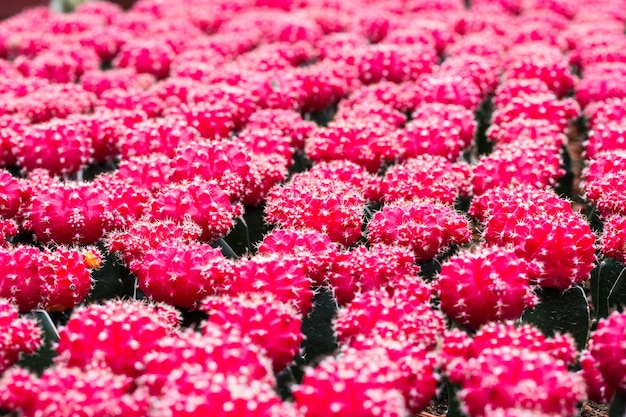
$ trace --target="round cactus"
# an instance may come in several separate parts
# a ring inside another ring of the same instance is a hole
[[[484,247],[473,251],[464,251],[452,257],[443,263],[440,273],[437,278],[436,286],[441,302],[441,309],[452,319],[471,328],[475,329],[491,321],[518,319],[524,310],[535,305],[537,299],[532,290],[528,271],[530,267],[525,260],[519,258],[512,249],[491,247]]]
[[[608,318],[599,321],[597,329],[591,336],[589,352],[595,360],[598,368],[607,386],[615,390],[626,391],[626,347],[623,342],[626,331],[626,314],[617,312],[613,312]]]

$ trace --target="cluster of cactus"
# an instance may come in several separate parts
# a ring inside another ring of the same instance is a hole
[[[599,0],[586,4],[572,0],[412,0],[360,1],[357,6],[324,0],[197,0],[186,2],[139,0],[129,11],[103,1],[86,2],[68,14],[35,7],[0,23],[0,350],[0,412],[26,416],[132,416],[401,417],[420,415],[447,388],[449,416],[572,417],[584,400],[611,403],[611,416],[624,414],[626,391],[626,312],[626,227],[625,192],[626,54],[623,50],[626,2]]]

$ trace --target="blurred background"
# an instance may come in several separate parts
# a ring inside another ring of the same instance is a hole
[[[0,0],[0,20],[10,17],[30,7],[47,6],[56,11],[70,11],[79,4],[88,0]],[[127,9],[132,6],[135,0],[107,0],[121,5]]]

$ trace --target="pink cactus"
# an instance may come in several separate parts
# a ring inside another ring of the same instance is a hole
[[[594,124],[594,127],[588,132],[588,140],[585,144],[585,156],[590,159],[595,158],[598,153],[605,151],[626,150],[626,119],[622,119],[618,121],[611,121],[604,123],[600,122]]]
[[[425,393],[431,391],[432,383],[428,378],[413,379],[401,370],[400,361],[394,361],[384,347],[364,350],[346,349],[337,357],[327,357],[315,368],[307,368],[302,383],[293,390],[296,404],[306,417],[353,415],[358,416],[398,417],[408,415],[405,399],[409,391]],[[427,374],[427,366],[420,370]]]
[[[615,215],[606,219],[604,226],[603,233],[601,237],[600,247],[602,252],[605,256],[617,259],[626,264],[626,216],[621,216]]]
[[[610,403],[615,392],[615,388],[607,385],[602,374],[598,368],[598,362],[588,350],[582,352],[580,360],[581,369],[578,373],[584,378],[587,389],[587,395],[590,401],[594,401],[600,403]]]
[[[172,305],[189,309],[194,309],[198,308],[203,298],[224,290],[230,283],[232,266],[222,255],[220,250],[199,242],[188,242],[170,239],[166,240],[150,249],[136,262],[131,263],[131,271],[137,275],[138,287],[152,299]]]
[[[482,93],[481,88],[469,79],[457,74],[449,74],[436,72],[431,75],[427,75],[421,78],[418,82],[422,102],[429,103],[434,103],[453,104],[460,105],[471,111],[477,110],[480,104],[482,97]]]
[[[486,212],[486,226],[484,237],[487,243],[502,246],[513,245],[517,255],[534,265],[530,279],[543,287],[564,289],[588,279],[596,259],[595,252],[595,243],[596,237],[588,223],[572,210],[568,202],[560,199],[550,191],[525,191],[521,187],[499,191],[500,196]],[[519,201],[520,193],[525,193],[528,198]],[[475,204],[482,205],[479,199]],[[481,212],[475,209],[469,212]]]
[[[445,261],[435,284],[441,300],[441,309],[455,321],[474,329],[491,321],[518,319],[524,310],[535,305],[537,300],[530,285],[529,266],[525,260],[519,258],[512,249],[491,247],[482,247],[474,251],[464,251]]]
[[[279,130],[285,135],[291,138],[291,145],[296,149],[303,149],[306,138],[314,131],[316,124],[311,121],[305,121],[297,112],[289,110],[271,109],[262,109],[251,114],[246,125],[247,129],[255,129],[259,128],[264,129]]]
[[[109,197],[103,189],[96,185],[85,182],[81,183],[65,182],[46,186],[34,191],[30,208],[28,212],[27,228],[32,230],[39,241],[45,243],[54,242],[58,244],[94,244],[103,237],[105,233],[113,228],[116,223],[116,215],[110,209],[111,202]]]
[[[396,285],[406,276],[416,276],[419,270],[414,261],[414,257],[410,249],[398,246],[394,246],[377,243],[368,248],[364,246],[359,246],[352,250],[338,253],[334,258],[326,278],[337,301],[341,306],[352,300],[358,292]]]
[[[158,79],[165,78],[169,73],[171,63],[175,55],[173,48],[169,43],[161,39],[147,39],[132,39],[122,45],[119,52],[114,61],[114,66],[122,68],[133,68],[139,73],[147,73],[153,75]]]
[[[341,345],[358,347],[367,344],[367,339],[375,345],[378,339],[388,339],[403,343],[408,346],[434,347],[442,336],[445,329],[444,317],[439,310],[433,310],[429,303],[432,293],[432,287],[424,283],[416,276],[408,274],[396,280],[399,285],[388,288],[369,289],[356,294],[352,300],[340,309],[334,323],[338,339]]]
[[[292,362],[295,356],[299,351],[303,337],[301,330],[302,314],[290,303],[281,301],[276,294],[259,292],[257,293],[241,293],[232,296],[224,295],[207,297],[202,302],[200,309],[208,313],[210,322],[220,326],[227,332],[234,330],[240,333],[242,338],[252,344],[260,347],[272,362],[272,367],[275,372],[279,372]]]
[[[460,105],[435,103],[419,105],[412,115],[412,119],[403,129],[398,131],[398,140],[403,149],[402,158],[411,158],[423,154],[430,154],[442,156],[453,162],[457,160],[461,154],[472,142],[476,125],[473,113]]]
[[[86,166],[90,162],[93,150],[91,141],[83,125],[77,122],[65,121],[56,121],[48,123],[30,126],[24,130],[16,141],[15,152],[18,163],[26,173],[40,167],[46,169],[53,175],[67,175],[75,173]]]
[[[311,279],[313,285],[319,286],[323,285],[334,258],[338,252],[337,244],[331,241],[327,235],[318,231],[302,229],[276,229],[266,234],[256,250],[259,255],[267,256],[271,255],[287,257],[292,257],[297,260],[307,276]]]
[[[0,217],[11,219],[16,217],[23,203],[24,192],[22,182],[13,176],[7,171],[3,169],[0,169]]]
[[[479,160],[477,164],[473,167],[471,180],[474,194],[479,195],[490,189],[498,187],[505,187],[509,185],[526,184],[539,188],[547,188],[555,186],[559,178],[565,174],[560,155],[560,150],[563,143],[555,143],[555,140],[550,138],[533,140],[525,137],[520,137],[514,141],[501,145],[491,154]],[[564,135],[555,135],[562,141],[566,139]],[[532,160],[527,157],[530,153],[534,155]]]
[[[585,184],[585,193],[587,198],[598,210],[601,215],[607,217],[611,215],[626,215],[626,209],[622,203],[626,191],[623,180],[623,171],[617,171],[608,173],[598,179]]]
[[[581,111],[577,103],[572,99],[568,99],[558,100],[556,96],[550,93],[537,94],[514,97],[503,107],[495,110],[491,121],[495,124],[501,125],[520,117],[531,119],[545,119],[565,130],[570,120],[578,116]]]
[[[58,362],[67,366],[88,369],[93,366],[106,365],[116,374],[125,375],[134,378],[142,374],[146,355],[155,350],[159,341],[169,335],[178,323],[172,323],[170,315],[172,308],[161,304],[148,304],[138,301],[111,300],[104,303],[79,307],[73,313],[66,325],[59,332],[60,337],[56,350],[59,355]]]
[[[567,371],[568,362],[561,359],[562,353],[556,355],[552,353],[550,340],[543,336],[539,330],[527,325],[516,328],[513,322],[492,323],[482,327],[471,341],[463,340],[463,335],[453,333],[444,340],[444,346],[451,346],[442,357],[445,371],[450,379],[461,386],[459,396],[466,413],[471,416],[490,416],[493,410],[522,408],[546,414],[569,415],[575,412],[576,404],[586,398],[584,381],[581,376]],[[569,338],[569,353],[575,352],[572,338]]]
[[[621,98],[612,98],[599,102],[592,103],[585,107],[583,113],[588,119],[590,130],[597,124],[602,123],[623,121],[626,117],[626,97]]]
[[[228,294],[233,295],[264,292],[272,293],[281,302],[293,304],[303,316],[307,315],[312,306],[313,292],[311,288],[311,280],[305,275],[304,270],[295,259],[285,258],[279,255],[257,255],[250,258],[244,258],[234,263],[234,278],[224,291]]]
[[[184,121],[178,118],[165,117],[160,119],[150,119],[136,124],[124,131],[119,137],[117,142],[122,158],[127,158],[157,152],[165,154],[170,157],[174,157],[177,146],[182,146],[199,141],[199,134],[197,130],[191,127]]]
[[[178,223],[182,223],[187,220],[191,220],[200,226],[203,231],[201,239],[209,242],[227,234],[235,224],[235,218],[243,214],[243,207],[239,204],[233,204],[226,193],[216,182],[197,179],[193,181],[184,181],[180,183],[173,183],[160,189],[149,203],[148,214],[155,220],[173,220]]]
[[[0,343],[0,375],[19,360],[19,354],[30,354],[35,352],[42,344],[42,332],[37,321],[31,319],[19,317],[17,307],[8,300],[0,297],[0,322],[2,326],[4,334],[3,340]],[[0,396],[0,405],[3,401],[2,394]]]
[[[150,153],[150,154],[128,158],[120,161],[118,166],[118,170],[111,174],[113,176],[122,180],[131,186],[140,189],[155,192],[169,184],[169,179],[172,177],[173,171],[171,164],[171,158],[164,154],[160,153]]]
[[[131,68],[121,68],[107,71],[95,70],[87,72],[81,77],[80,82],[84,89],[95,94],[99,97],[107,90],[115,88],[125,88],[132,87],[147,88],[155,82],[154,77],[149,74],[142,74],[138,73]]]
[[[457,197],[469,195],[469,166],[462,163],[452,163],[442,156],[430,155],[421,155],[414,158],[408,159],[404,163],[390,167],[387,171],[380,184],[380,191],[381,199],[386,202],[392,202],[397,200],[430,199],[448,205],[453,205]]]
[[[606,319],[600,320],[596,331],[592,333],[589,350],[608,388],[616,390],[626,390],[626,363],[624,360],[626,353],[626,346],[624,346],[623,340],[626,333],[626,314],[617,312],[613,312]]]
[[[44,298],[44,308],[48,311],[65,311],[73,308],[86,299],[92,288],[92,280],[90,270],[90,265],[99,266],[101,262],[100,254],[94,250],[87,253],[61,247],[57,247],[54,251],[43,251],[40,256],[40,264],[38,268],[38,273],[43,281],[50,285]]]
[[[362,192],[349,183],[338,180],[317,178],[309,174],[304,173],[296,175],[286,185],[274,187],[268,194],[265,209],[266,221],[271,224],[276,224],[282,227],[307,228],[326,233],[332,241],[348,246],[357,242],[361,235],[362,217],[365,201]]]
[[[141,221],[133,223],[123,230],[118,230],[110,232],[105,238],[107,250],[112,253],[116,253],[130,269],[137,269],[143,261],[143,258],[148,251],[155,248],[161,244],[172,240],[187,243],[197,240],[202,235],[202,229],[196,224],[191,221],[183,222],[181,225],[170,220],[162,221]]]
[[[87,369],[60,365],[48,369],[39,377],[19,368],[15,368],[6,373],[0,381],[0,391],[6,394],[0,396],[0,406],[18,410],[27,416],[43,413],[52,413],[57,416],[63,417],[84,413],[96,417],[132,415],[146,415],[151,405],[144,390],[135,391],[132,378],[125,375],[119,375],[104,367],[94,367]]]
[[[112,88],[102,93],[97,102],[95,107],[96,111],[109,110],[126,111],[144,113],[150,118],[155,118],[161,116],[167,106],[165,102],[152,91],[137,87],[129,87],[125,89],[121,88]]]
[[[402,154],[401,146],[391,132],[396,128],[387,122],[379,119],[374,119],[374,123],[367,123],[363,120],[347,120],[334,122],[327,127],[318,129],[307,139],[305,150],[309,158],[315,161],[328,161],[340,159],[346,159],[363,166],[373,173],[377,172],[386,161],[392,161]]]
[[[449,207],[442,204],[425,201],[410,201],[412,202],[392,203],[384,206],[381,211],[376,212],[367,226],[368,231],[367,238],[370,243],[384,243],[390,245],[397,245],[410,248],[415,255],[416,262],[428,261],[444,251],[451,245],[459,245],[469,242],[471,235],[467,219]]]

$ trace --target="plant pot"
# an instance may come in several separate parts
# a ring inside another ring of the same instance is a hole
[[[10,17],[15,15],[28,8],[39,6],[43,6],[48,7],[50,3],[50,0],[3,0],[0,9],[0,19],[3,20]]]

